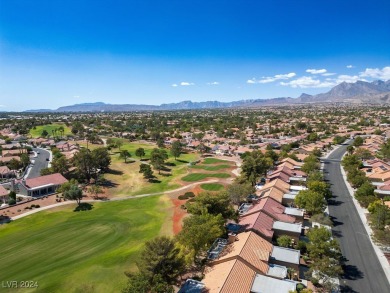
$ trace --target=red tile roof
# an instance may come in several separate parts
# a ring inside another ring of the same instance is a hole
[[[42,186],[51,184],[56,185],[60,185],[67,182],[68,180],[58,173],[54,173],[56,174],[52,174],[38,177],[37,178],[29,179],[26,180],[26,187],[30,188],[34,188]]]
[[[274,233],[273,229],[272,231],[274,220],[264,212],[259,212],[241,218],[238,224],[244,227],[246,231],[252,230],[257,232],[261,235],[267,238],[272,238]]]
[[[9,191],[5,189],[1,184],[0,187],[0,196],[5,196],[9,194]]]
[[[257,203],[250,208],[247,213],[242,216],[244,216],[255,213],[261,211],[262,211],[276,220],[290,223],[294,223],[296,220],[294,216],[288,215],[284,213],[285,209],[285,207],[272,197],[264,197]]]

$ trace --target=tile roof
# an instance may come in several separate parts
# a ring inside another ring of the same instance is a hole
[[[205,285],[205,286],[209,293],[246,293],[250,292],[252,285],[256,272],[248,266],[244,264],[241,260],[235,259],[211,266],[206,268],[205,272],[205,276],[202,281]]]
[[[31,179],[27,179],[25,185],[29,188],[34,188],[42,186],[51,184],[56,185],[60,185],[68,181],[68,180],[58,173],[53,174],[47,175]]]
[[[252,230],[257,232],[261,234],[263,236],[267,238],[272,238],[274,233],[273,229],[272,231],[274,220],[264,212],[259,212],[241,218],[239,221],[239,225],[243,226],[246,231]]]
[[[240,258],[246,261],[256,268],[258,273],[267,274],[269,267],[268,262],[270,255],[273,250],[273,245],[269,242],[260,236],[255,233],[250,231],[251,232],[247,232],[241,233],[237,235],[237,241],[234,242],[226,247],[220,256],[216,263],[220,263],[233,258]]]
[[[9,191],[5,189],[1,184],[0,187],[0,196],[5,196],[9,194]]]
[[[282,221],[285,222],[293,223],[296,221],[295,217],[285,214],[285,207],[272,197],[264,197],[256,204],[251,207],[245,215],[248,215],[259,211],[263,211],[264,212],[276,220]]]

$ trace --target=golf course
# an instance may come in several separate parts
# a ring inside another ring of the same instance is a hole
[[[94,203],[91,210],[74,212],[75,204],[40,212],[5,225],[0,225],[0,261],[2,269],[0,274],[2,281],[22,280],[37,282],[39,287],[29,290],[25,289],[17,291],[13,289],[7,291],[4,287],[1,292],[120,292],[127,280],[123,272],[135,269],[136,256],[146,241],[160,234],[168,235],[172,233],[171,210],[170,201],[163,196],[150,197],[112,202]]]

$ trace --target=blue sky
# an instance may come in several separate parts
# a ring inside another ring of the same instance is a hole
[[[303,92],[311,94],[327,91],[336,84],[343,81],[353,82],[357,80],[390,79],[390,0],[361,1],[337,0],[225,0],[221,1],[185,0],[153,1],[149,0],[105,1],[70,0],[60,1],[1,0],[0,8],[0,111],[16,111],[34,108],[52,108],[77,103],[101,101],[108,103],[133,103],[156,104],[186,100],[198,101],[215,100],[226,101],[257,98],[270,98],[286,96],[297,97]]]

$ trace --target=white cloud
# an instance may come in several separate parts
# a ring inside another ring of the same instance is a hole
[[[324,73],[320,75],[324,76],[332,76],[337,74],[335,73]]]
[[[352,65],[348,65],[345,67],[350,69],[356,67]]]
[[[296,73],[292,72],[291,73],[283,74],[278,74],[271,77],[262,77],[262,79],[258,80],[257,80],[254,78],[251,79],[246,82],[252,84],[257,83],[263,83],[261,84],[270,83],[279,80],[286,80],[296,76]]]
[[[376,68],[366,68],[366,70],[362,72],[359,73],[360,77],[367,77],[376,79],[389,80],[390,80],[390,66],[386,66],[388,67],[383,67],[382,69]]]
[[[183,86],[187,86],[196,85],[194,83],[190,82],[181,82],[180,85]]]
[[[279,83],[283,86],[290,86],[293,88],[317,88],[332,87],[334,84],[330,81],[321,81],[318,79],[313,79],[313,77],[304,76],[299,78],[298,78],[289,82],[281,82]]]
[[[327,70],[325,69],[307,69],[306,71],[307,73],[316,74],[322,74],[327,72]]]
[[[336,84],[343,83],[341,82],[353,83],[359,80],[362,80],[358,77],[360,76],[340,75],[339,75],[335,81]]]
[[[219,85],[220,83],[216,81],[212,82],[208,82],[207,85]]]
[[[189,82],[180,82],[179,84],[175,83],[171,85],[172,87],[185,86],[190,86],[195,85],[195,83]]]

